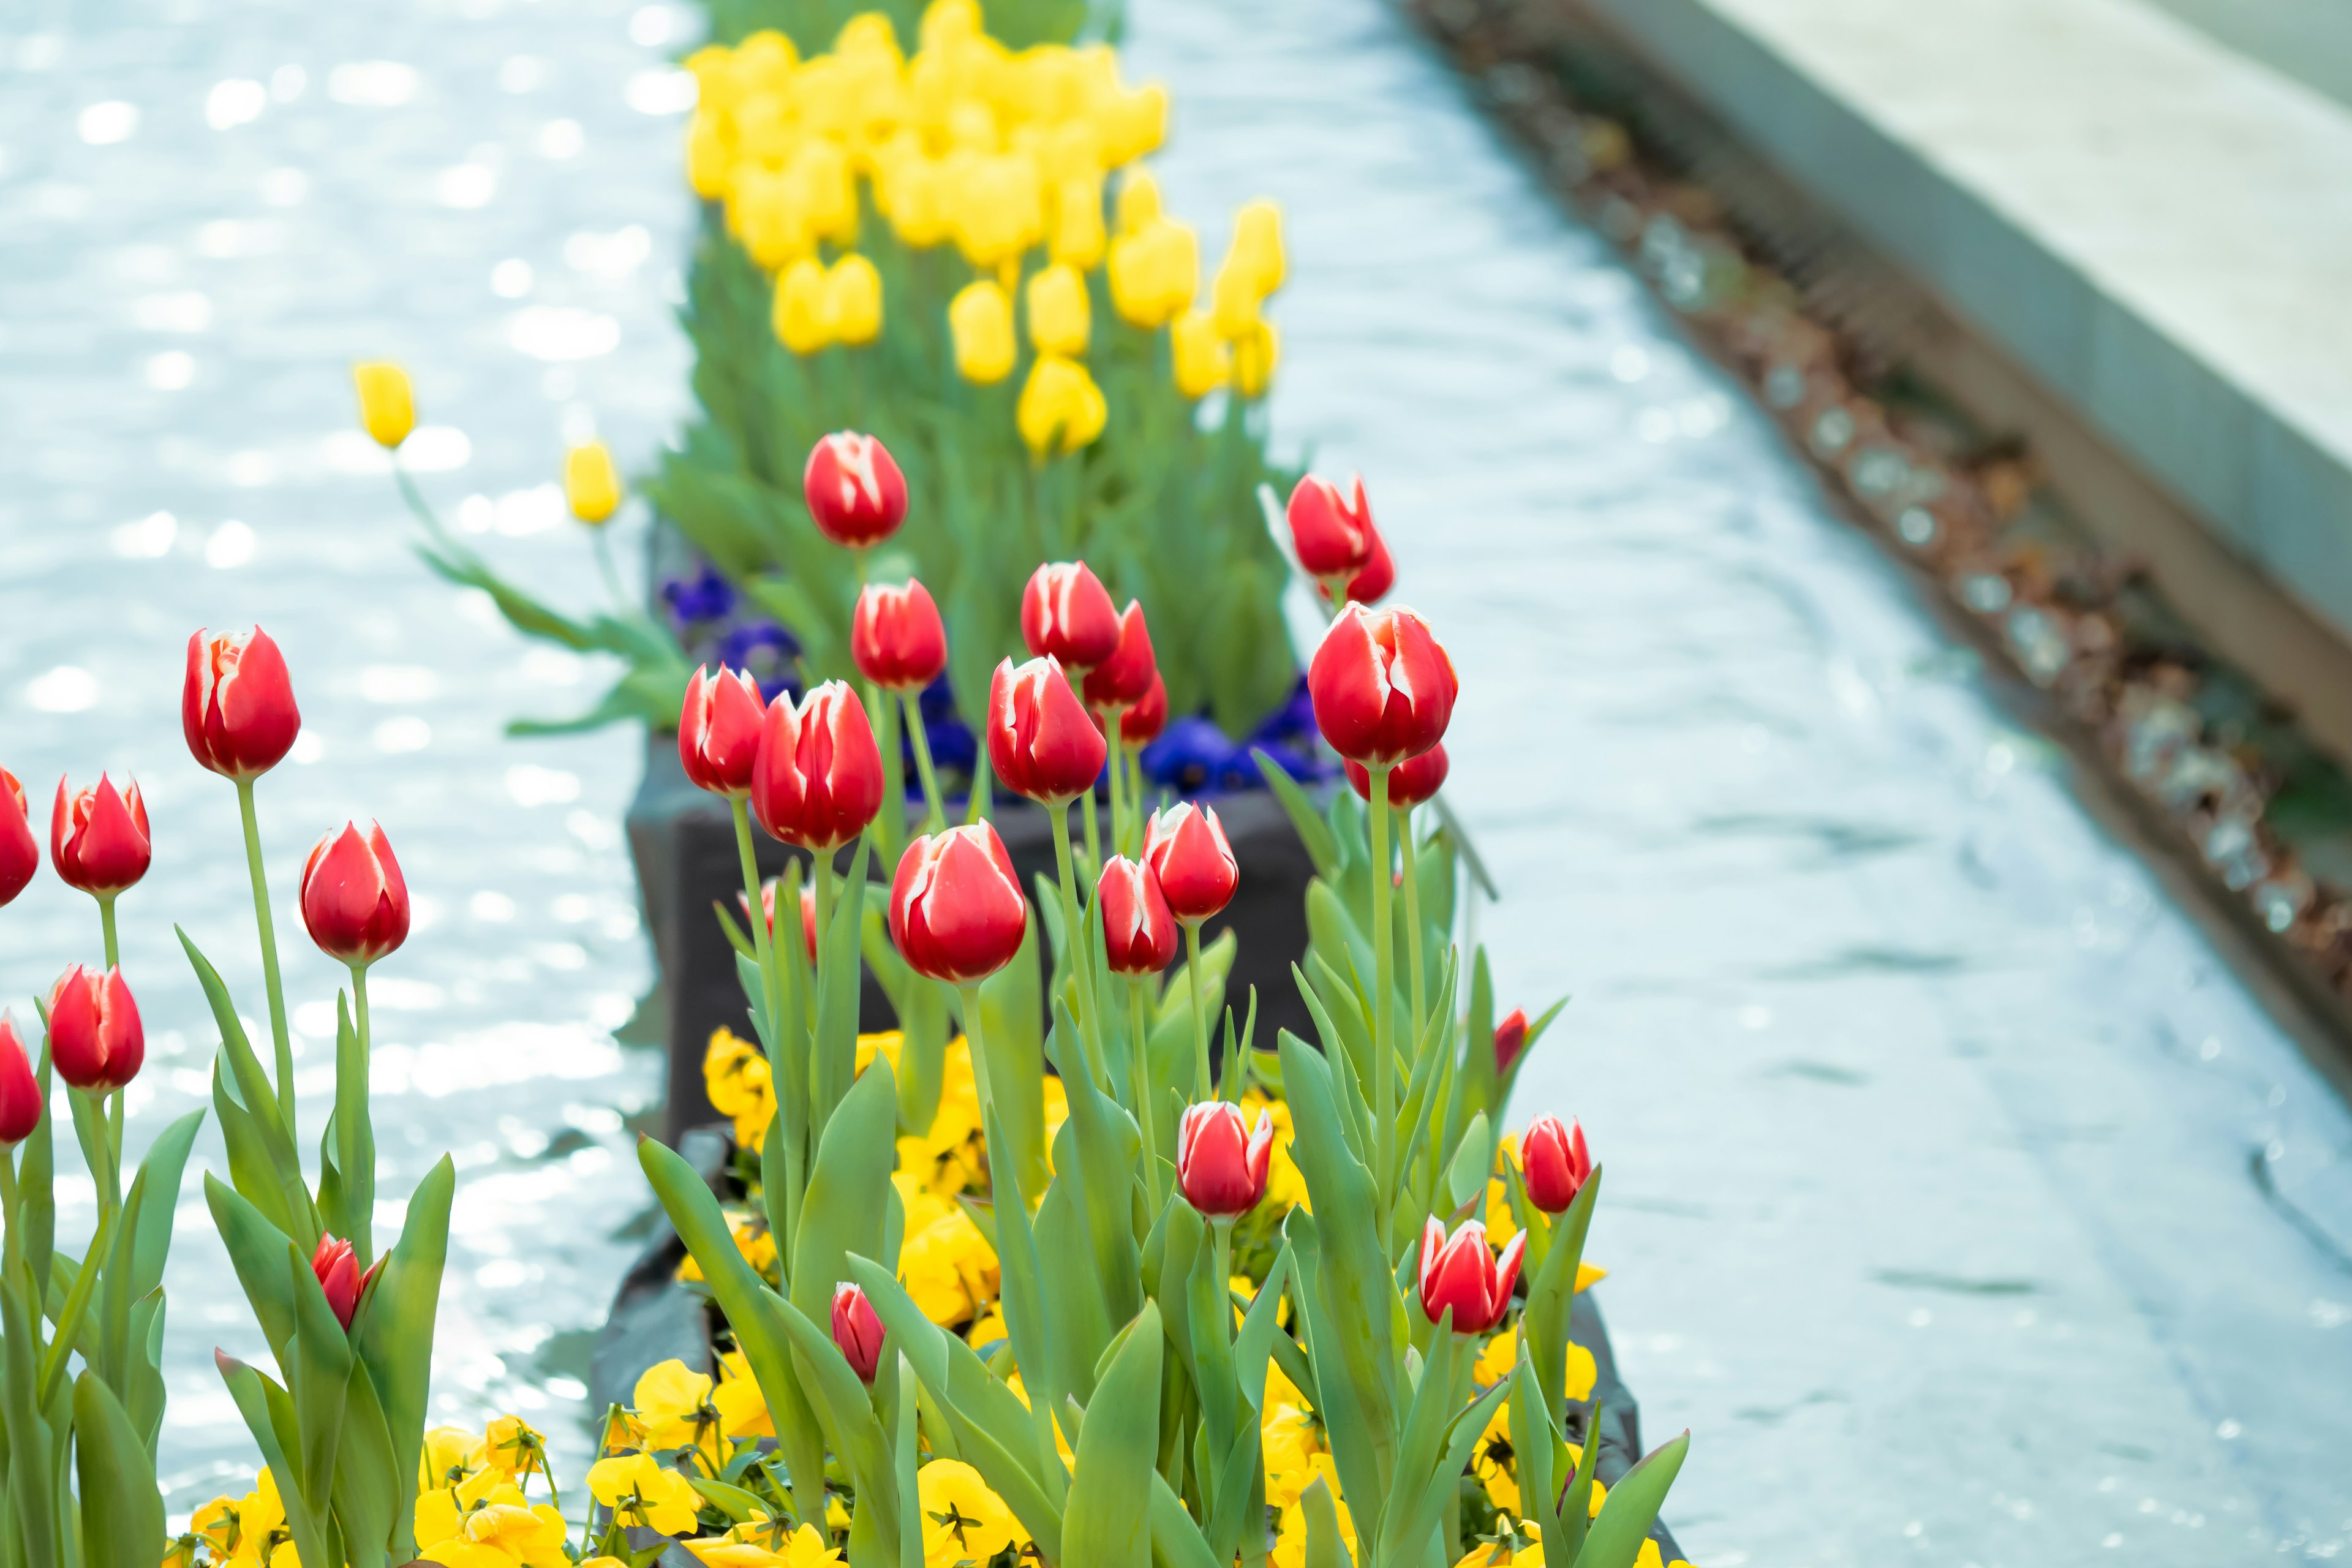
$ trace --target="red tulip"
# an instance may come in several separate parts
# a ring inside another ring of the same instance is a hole
[[[11,1148],[30,1135],[38,1125],[43,1109],[38,1085],[16,1026],[11,1016],[0,1012],[0,1148]]]
[[[65,779],[60,780],[51,826],[51,861],[61,880],[100,899],[113,896],[137,883],[146,872],[152,858],[148,820],[137,784],[131,781],[119,794],[103,773],[99,785],[69,795]]]
[[[1331,481],[1310,474],[1301,479],[1288,500],[1287,518],[1295,554],[1304,573],[1319,580],[1353,577],[1370,559],[1376,534],[1360,476],[1352,476],[1349,489],[1344,492]]]
[[[894,945],[915,973],[960,985],[976,983],[1003,968],[1018,952],[1026,928],[1027,906],[1007,851],[992,826],[983,822],[917,837],[908,847],[895,874],[888,908],[888,926]]]
[[[209,635],[202,629],[191,636],[183,693],[183,731],[191,752],[199,764],[231,779],[247,780],[266,773],[284,758],[300,731],[300,721],[286,664],[277,645],[257,626],[250,633]]]
[[[1263,1198],[1266,1184],[1274,1128],[1270,1118],[1261,1110],[1255,1129],[1246,1129],[1239,1108],[1221,1100],[1193,1104],[1183,1112],[1178,1134],[1178,1185],[1187,1201],[1203,1215],[1226,1219],[1245,1213]]]
[[[300,901],[305,925],[321,952],[348,964],[371,964],[402,946],[409,931],[412,913],[410,895],[385,835],[374,822],[363,836],[353,821],[322,837],[309,854],[301,878]]]
[[[118,968],[107,969],[102,974],[77,963],[57,982],[47,1003],[51,1058],[58,1076],[74,1088],[103,1093],[120,1089],[136,1076],[143,1062],[143,1030],[135,1002]]]
[[[1324,737],[1342,757],[1368,766],[1401,762],[1425,752],[1443,740],[1458,690],[1458,679],[1450,658],[1422,618],[1410,609],[1370,610],[1350,604],[1330,624],[1309,666],[1308,687],[1317,723]]]
[[[831,1324],[833,1341],[862,1381],[870,1384],[876,1378],[887,1331],[861,1287],[845,1282],[836,1285],[833,1298]]]
[[[358,1267],[354,1249],[350,1242],[329,1234],[322,1235],[311,1260],[311,1268],[340,1325],[347,1331],[367,1289],[383,1268],[385,1259],[381,1258],[362,1275]]]
[[[1062,806],[1092,788],[1107,760],[1107,743],[1066,679],[1059,660],[1049,655],[1015,668],[1009,658],[1001,662],[992,679],[987,741],[991,766],[1009,789],[1049,806]]]
[[[1497,1076],[1506,1075],[1525,1047],[1528,1025],[1528,1021],[1523,1009],[1516,1009],[1497,1025],[1494,1033],[1494,1050]]]
[[[1132,977],[1160,973],[1174,959],[1179,929],[1156,875],[1149,865],[1113,855],[1107,860],[1097,883],[1096,902],[1105,927],[1108,964],[1113,973]]]
[[[1220,912],[1231,900],[1238,886],[1238,864],[1213,809],[1185,802],[1152,814],[1143,852],[1176,919],[1186,923],[1202,921]]]
[[[1158,676],[1156,660],[1140,603],[1132,600],[1118,617],[1119,639],[1111,656],[1086,674],[1082,690],[1087,703],[1097,709],[1128,708],[1144,700]]]
[[[750,795],[766,704],[755,680],[745,671],[722,667],[715,677],[699,666],[688,683],[678,725],[678,751],[685,772],[698,788],[733,799]]]
[[[845,683],[835,679],[811,689],[797,708],[782,697],[769,707],[761,731],[751,789],[751,812],[772,837],[814,852],[828,854],[855,840],[877,814],[885,792],[882,759],[861,700]]]
[[[1376,603],[1393,587],[1395,576],[1394,563],[1383,536],[1376,529],[1370,529],[1371,549],[1366,562],[1344,585],[1346,600],[1369,605]],[[1327,603],[1332,598],[1331,579],[1318,580],[1318,588]]]
[[[817,960],[818,942],[815,923],[814,889],[813,884],[803,884],[799,890],[801,911],[801,927],[809,960],[814,964]],[[775,937],[776,899],[779,879],[765,879],[761,886],[763,914],[771,941]],[[751,911],[748,899],[739,891],[736,897],[748,920]]]
[[[1421,1248],[1420,1297],[1424,1314],[1435,1323],[1450,1307],[1453,1312],[1452,1331],[1463,1334],[1480,1333],[1498,1323],[1507,1309],[1518,1274],[1526,1239],[1525,1232],[1514,1236],[1498,1260],[1488,1248],[1485,1226],[1476,1220],[1465,1221],[1449,1239],[1440,1220],[1433,1215],[1426,1222]]]
[[[0,907],[9,903],[25,889],[39,867],[38,844],[30,827],[27,798],[16,776],[0,768]]]
[[[851,631],[851,657],[860,674],[884,689],[919,690],[940,677],[947,663],[946,633],[935,601],[920,581],[910,581],[902,586],[870,584],[862,591],[854,612]]]
[[[881,442],[871,436],[845,431],[823,437],[812,450],[803,475],[804,498],[815,525],[829,540],[850,548],[866,548],[887,538],[899,528],[908,509],[908,490],[904,476]]]
[[[1564,1126],[1557,1117],[1545,1115],[1531,1123],[1522,1140],[1520,1154],[1526,1193],[1536,1207],[1549,1214],[1559,1214],[1569,1208],[1592,1173],[1592,1163],[1580,1123]]]
[[[1168,715],[1168,700],[1164,682],[1155,668],[1150,689],[1139,702],[1126,710],[1120,720],[1120,738],[1122,744],[1133,747],[1147,745],[1158,738],[1165,726]]]
[[[1388,776],[1388,800],[1392,806],[1412,806],[1422,805],[1436,795],[1449,774],[1449,762],[1442,742],[1418,756],[1394,765]],[[1369,801],[1370,785],[1370,771],[1360,763],[1349,760],[1344,765],[1349,783],[1360,797]]]
[[[1024,641],[1032,655],[1056,658],[1064,666],[1084,670],[1104,663],[1113,656],[1121,640],[1121,621],[1105,587],[1084,562],[1041,563],[1025,586],[1019,616]]]

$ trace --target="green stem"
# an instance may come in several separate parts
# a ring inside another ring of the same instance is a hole
[[[617,611],[625,616],[631,607],[612,557],[606,525],[592,525],[593,551],[604,583],[614,604]]]
[[[0,1289],[14,1285],[14,1264],[19,1249],[19,1235],[17,1222],[19,1201],[15,1149],[0,1150],[0,1218],[5,1220],[6,1268],[0,1270]]]
[[[273,921],[262,858],[253,778],[236,780],[269,1009],[276,1063],[276,1090],[282,1120],[290,1137],[296,1132],[296,1109],[290,1039]]]
[[[1370,834],[1375,977],[1371,999],[1374,1028],[1375,1198],[1381,1247],[1389,1248],[1394,1170],[1393,967],[1391,931],[1391,855],[1390,850],[1388,783],[1392,765],[1383,764],[1370,768]]]
[[[1227,1304],[1218,1315],[1220,1338],[1230,1347],[1234,1336],[1233,1310],[1230,1300],[1232,1289],[1231,1238],[1236,1216],[1216,1216],[1212,1219],[1211,1225],[1213,1239],[1213,1258],[1219,1298]]]
[[[362,1058],[366,1059],[370,1049],[371,1033],[371,1015],[366,982],[368,964],[363,963],[352,963],[350,966],[353,985],[353,1006],[355,1033]]]
[[[1417,857],[1411,806],[1406,806],[1400,812],[1399,822],[1408,948],[1409,983],[1414,1036],[1407,1043],[1408,1053],[1417,1052],[1428,1026],[1423,953],[1423,934],[1417,891]]]
[[[1155,1213],[1165,1205],[1169,1192],[1161,1178],[1156,1145],[1156,1117],[1149,1056],[1149,1042],[1143,993],[1145,982],[1140,976],[1128,980],[1130,1039],[1130,1083],[1133,1109],[1139,1127],[1147,1185]]]
[[[898,694],[898,700],[916,759],[926,804],[925,826],[927,832],[938,832],[946,826],[947,818],[924,724],[921,717],[918,692],[907,691]]]
[[[1098,877],[1103,863],[1100,849],[1096,800],[1093,787],[1089,786],[1081,797],[1084,829],[1087,851],[1087,873],[1089,879]]]
[[[1052,826],[1063,905],[1066,949],[1076,981],[1076,1016],[1083,1049],[1097,1085],[1105,1081],[1101,1056],[1094,1038],[1099,1024],[1091,986],[1092,966],[1088,957],[1088,942],[1076,888],[1071,841],[1067,819],[1067,803],[1046,807]]]
[[[1200,921],[1183,921],[1187,949],[1187,972],[1196,1041],[1196,1084],[1194,1100],[1204,1102],[1210,1098],[1212,1086],[1208,1040],[1209,1031],[1202,984],[1199,935]]]
[[[119,946],[115,909],[116,894],[105,894],[98,897],[101,921],[105,962],[109,970],[119,967]]]
[[[771,929],[760,883],[748,799],[730,796],[730,803],[754,942],[756,959],[761,978],[763,1008],[770,1021],[771,1043],[776,1055],[771,1061],[782,1059],[781,1043],[783,1025],[777,962],[773,952]]]

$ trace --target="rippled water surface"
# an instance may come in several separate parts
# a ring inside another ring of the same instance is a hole
[[[1828,512],[1805,472],[1593,237],[1564,218],[1416,39],[1375,0],[1137,0],[1133,68],[1175,89],[1178,140],[1160,162],[1171,201],[1221,246],[1223,212],[1259,193],[1286,203],[1294,248],[1276,416],[1284,441],[1371,476],[1410,601],[1434,617],[1464,670],[1453,789],[1506,895],[1483,919],[1507,1003],[1576,998],[1530,1071],[1524,1106],[1580,1114],[1609,1172],[1591,1253],[1650,1435],[1696,1434],[1669,1517],[1700,1563],[2224,1563],[2333,1554],[2352,1531],[2352,1188],[2346,1111],[2136,860],[2085,814],[2057,756],[2011,726],[1895,572]],[[688,18],[664,6],[475,0],[462,5],[49,5],[0,25],[0,758],[40,792],[103,765],[141,778],[156,820],[158,868],[122,910],[157,1059],[134,1093],[133,1143],[202,1099],[210,1034],[169,923],[184,922],[261,1015],[231,790],[188,762],[173,721],[183,644],[194,625],[266,624],[293,659],[312,740],[263,790],[309,1096],[323,1098],[333,969],[303,944],[289,897],[300,852],[344,814],[382,816],[419,895],[419,931],[377,984],[379,1136],[395,1192],[448,1147],[464,1171],[436,1399],[453,1418],[518,1407],[552,1423],[576,1475],[583,1351],[646,1202],[621,1125],[657,1088],[656,1062],[611,1040],[648,977],[617,820],[637,771],[631,737],[507,742],[505,719],[583,707],[601,673],[524,644],[415,563],[390,486],[348,426],[347,361],[393,353],[417,373],[425,484],[488,552],[576,603],[599,590],[546,485],[562,438],[595,427],[641,459],[684,408],[684,351],[668,316],[683,225],[670,49]],[[214,1342],[257,1354],[198,1196],[185,1197],[175,1250],[165,1469],[180,1510],[252,1459],[207,1359]],[[89,905],[47,881],[0,917],[0,984],[17,1006],[98,940]]]

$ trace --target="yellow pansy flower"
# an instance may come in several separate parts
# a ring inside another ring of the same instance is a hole
[[[1275,1508],[1286,1509],[1294,1505],[1317,1476],[1312,1460],[1322,1451],[1318,1426],[1301,1406],[1287,1403],[1276,1404],[1270,1399],[1261,1431],[1262,1451],[1266,1476],[1266,1501]]]
[[[1279,359],[1279,336],[1274,324],[1257,317],[1243,335],[1232,341],[1234,388],[1244,397],[1255,398],[1263,395],[1269,386]]]
[[[721,1377],[710,1398],[721,1416],[721,1431],[728,1439],[738,1441],[776,1435],[765,1399],[749,1366],[748,1358],[741,1351],[724,1352],[719,1358]]]
[[[1519,1340],[1516,1322],[1490,1339],[1481,1352],[1474,1374],[1479,1386],[1491,1386],[1509,1376],[1516,1366]],[[1567,1398],[1580,1402],[1590,1397],[1597,1378],[1597,1364],[1591,1351],[1571,1342],[1566,1347],[1563,1389]]]
[[[948,1568],[963,1562],[984,1563],[1008,1546],[1026,1544],[1028,1537],[1008,1507],[985,1483],[973,1467],[957,1460],[934,1459],[920,1468],[917,1479],[927,1568]]]
[[[1309,1196],[1303,1176],[1290,1153],[1294,1137],[1290,1109],[1285,1101],[1269,1100],[1260,1089],[1246,1090],[1241,1103],[1244,1117],[1253,1126],[1260,1114],[1266,1116],[1274,1127],[1265,1211],[1276,1216],[1294,1206],[1312,1210]]]
[[[698,1496],[682,1476],[657,1464],[649,1455],[641,1453],[599,1460],[587,1473],[587,1484],[597,1502],[614,1510],[619,1522],[626,1526],[649,1528],[666,1535],[682,1536],[693,1531],[699,1507]]]
[[[412,1514],[419,1548],[462,1538],[465,1521],[477,1510],[495,1501],[522,1502],[521,1493],[499,1472],[489,1468],[476,1471],[454,1486],[437,1488],[419,1495]]]
[[[456,1534],[427,1545],[420,1542],[424,1560],[453,1568],[569,1568],[571,1560],[564,1550],[565,1524],[560,1513],[549,1505],[526,1506],[513,1488],[501,1488],[499,1495],[467,1515]]]
[[[544,1436],[520,1418],[510,1415],[498,1417],[488,1423],[482,1447],[487,1462],[507,1477],[521,1479],[534,1472],[552,1479],[547,1458]]]
[[[1282,1511],[1276,1541],[1270,1554],[1276,1568],[1305,1568],[1306,1526],[1303,1507],[1295,1502]],[[1322,1479],[1332,1497],[1339,1529],[1351,1560],[1358,1555],[1358,1543],[1349,1509],[1342,1497],[1334,1464],[1328,1455],[1317,1454],[1311,1461],[1314,1477]]]
[[[1114,306],[1125,320],[1145,330],[1155,330],[1168,323],[1192,303],[1198,286],[1198,242],[1192,229],[1182,224],[1161,216],[1118,237],[1108,246],[1108,267]]]
[[[698,1561],[711,1568],[826,1568],[842,1561],[842,1552],[830,1547],[815,1527],[803,1524],[793,1533],[782,1551],[776,1551],[753,1542],[739,1539],[733,1531],[726,1537],[681,1542]]]
[[[1497,1518],[1496,1536],[1483,1541],[1456,1562],[1455,1568],[1543,1568],[1544,1557],[1538,1527],[1526,1521],[1514,1521],[1507,1513]]]
[[[1035,361],[1016,405],[1016,425],[1033,454],[1041,459],[1056,447],[1063,454],[1078,450],[1098,437],[1107,425],[1107,401],[1084,366],[1074,360],[1042,353]]]
[[[232,1560],[242,1542],[242,1524],[236,1501],[222,1495],[196,1509],[191,1520],[191,1531],[208,1542],[214,1558],[220,1561]]]
[[[1185,397],[1197,399],[1225,384],[1232,372],[1231,351],[1205,313],[1189,310],[1177,316],[1170,325],[1173,374],[1177,387]]]
[[[793,353],[804,355],[814,353],[833,342],[832,294],[826,269],[813,257],[803,256],[788,266],[779,278],[774,293],[772,324],[778,340]]]
[[[1057,262],[1036,272],[1025,285],[1030,338],[1040,355],[1059,355],[1074,359],[1085,353],[1090,331],[1089,302],[1085,279],[1075,267]]]
[[[893,1174],[906,1214],[906,1232],[899,1260],[900,1277],[910,1297],[930,1321],[944,1326],[966,1321],[995,1297],[1000,1279],[998,1258],[961,1205],[922,1188],[914,1173],[902,1172]]]
[[[658,1451],[692,1446],[712,1458],[714,1470],[723,1458],[719,1431],[726,1419],[712,1402],[713,1381],[709,1375],[690,1371],[682,1361],[674,1358],[650,1368],[639,1378],[632,1396],[632,1406],[646,1426],[647,1448]]]
[[[352,371],[360,404],[362,423],[372,437],[387,449],[396,449],[413,430],[415,422],[412,386],[403,367],[389,362],[375,361],[357,363]]]
[[[904,1038],[902,1030],[889,1030],[859,1034],[856,1037],[854,1076],[862,1075],[877,1057],[887,1062],[895,1073],[898,1070]]]
[[[1004,289],[993,280],[982,279],[968,285],[957,293],[950,305],[949,317],[958,372],[977,385],[1001,383],[1013,370],[1017,352],[1011,300]]]
[[[732,1119],[738,1148],[759,1150],[775,1110],[771,1068],[760,1047],[722,1026],[714,1032],[708,1046],[703,1067],[706,1093],[715,1110]]]
[[[486,1462],[482,1439],[466,1429],[455,1426],[441,1426],[429,1429],[425,1434],[418,1479],[419,1492],[457,1484]]]
[[[1509,1432],[1509,1407],[1507,1400],[1497,1403],[1473,1451],[1472,1468],[1492,1503],[1504,1511],[1517,1511],[1521,1504]]]
[[[592,441],[568,450],[564,462],[563,485],[568,503],[576,519],[593,527],[607,521],[619,506],[625,489],[609,448],[602,441]]]

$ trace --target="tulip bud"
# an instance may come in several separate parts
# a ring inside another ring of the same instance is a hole
[[[811,689],[797,709],[783,697],[770,705],[761,730],[751,794],[751,813],[772,837],[814,852],[827,854],[856,839],[877,815],[885,791],[882,759],[861,700],[845,683],[835,679]]]
[[[1120,739],[1123,745],[1133,747],[1146,746],[1158,738],[1166,725],[1168,714],[1168,700],[1164,681],[1155,668],[1150,689],[1141,700],[1123,712],[1120,719]]]
[[[803,472],[803,493],[811,517],[821,532],[836,543],[852,548],[866,548],[890,537],[903,522],[909,500],[904,475],[881,441],[871,436],[844,430],[820,438],[812,450]]]
[[[1419,1292],[1423,1312],[1433,1323],[1441,1321],[1448,1309],[1453,1311],[1452,1331],[1458,1334],[1481,1333],[1498,1323],[1507,1310],[1527,1239],[1524,1231],[1513,1237],[1498,1261],[1488,1248],[1485,1226],[1476,1220],[1465,1221],[1448,1239],[1441,1221],[1433,1215],[1426,1222],[1422,1244]]]
[[[61,880],[99,899],[113,896],[136,884],[145,874],[152,858],[147,816],[136,782],[129,783],[119,794],[104,773],[98,785],[71,794],[61,777],[51,823],[51,862]]]
[[[360,1302],[367,1289],[383,1268],[385,1258],[381,1258],[362,1275],[358,1267],[354,1248],[349,1241],[329,1235],[322,1235],[311,1258],[311,1268],[341,1327],[348,1331]]]
[[[1376,527],[1370,530],[1371,544],[1370,553],[1363,565],[1345,584],[1343,592],[1347,601],[1370,605],[1385,596],[1394,584],[1395,575],[1394,563],[1384,539]],[[1333,579],[1320,579],[1317,584],[1326,603],[1331,601]]]
[[[102,1094],[121,1089],[136,1076],[143,1062],[143,1029],[135,1003],[117,967],[100,973],[77,963],[61,975],[48,999],[48,1023],[51,1059],[58,1076],[74,1088]]]
[[[43,1109],[39,1088],[20,1033],[11,1016],[0,1012],[0,1149],[9,1149],[30,1135],[38,1126]]]
[[[1494,1034],[1494,1049],[1496,1075],[1500,1077],[1508,1073],[1513,1064],[1525,1047],[1528,1024],[1524,1009],[1515,1009],[1496,1026]]]
[[[11,902],[25,889],[39,867],[39,849],[30,826],[27,798],[16,776],[0,768],[0,907]]]
[[[1325,738],[1341,756],[1370,767],[1398,763],[1424,752],[1443,740],[1460,685],[1452,661],[1423,619],[1410,609],[1368,610],[1351,603],[1332,621],[1309,666],[1308,687],[1317,725]]]
[[[1107,859],[1097,883],[1096,903],[1104,924],[1108,966],[1113,973],[1128,976],[1151,975],[1166,968],[1175,956],[1178,926],[1155,874],[1148,865],[1114,855]]]
[[[916,691],[927,687],[945,670],[947,660],[946,633],[934,598],[920,582],[911,580],[902,586],[870,584],[862,591],[854,612],[851,631],[851,658],[861,676],[886,690]]]
[[[1294,552],[1304,573],[1321,581],[1354,576],[1370,559],[1376,535],[1361,476],[1351,476],[1350,488],[1344,492],[1332,481],[1309,473],[1293,489],[1286,512]]]
[[[985,821],[917,837],[903,855],[894,878],[888,907],[888,926],[893,943],[912,970],[925,977],[961,985],[974,984],[1001,970],[1019,951],[1026,927],[1027,905],[1009,857],[993,826]]]
[[[591,527],[600,526],[609,520],[623,500],[624,487],[610,451],[602,441],[592,441],[566,451],[563,483],[567,502],[575,518]]]
[[[353,378],[360,403],[362,422],[372,437],[387,449],[398,448],[415,426],[414,399],[409,380],[401,366],[388,362],[362,362],[353,365]]]
[[[1394,765],[1388,776],[1388,800],[1392,806],[1411,807],[1423,804],[1436,795],[1448,775],[1449,763],[1442,742],[1423,754]],[[1360,763],[1350,761],[1343,764],[1349,783],[1360,797],[1369,801],[1370,785],[1370,772]]]
[[[957,370],[967,381],[984,385],[999,384],[1010,374],[1017,356],[1012,302],[1003,288],[992,279],[971,282],[955,295],[948,310]]]
[[[257,626],[250,633],[210,636],[202,628],[191,637],[183,694],[184,734],[193,755],[201,765],[235,781],[258,777],[284,758],[299,732],[300,719],[291,689],[289,671],[278,646]]]
[[[987,744],[991,765],[1006,788],[1049,806],[1060,806],[1092,789],[1108,758],[1107,742],[1068,685],[1059,661],[1048,655],[1015,668],[1009,658],[1001,662],[992,678],[989,702]]]
[[[863,1382],[873,1384],[884,1346],[885,1328],[862,1288],[847,1282],[837,1284],[833,1297],[831,1324],[834,1342]]]
[[[1058,355],[1075,359],[1086,353],[1090,331],[1090,311],[1086,282],[1076,268],[1065,263],[1054,263],[1035,273],[1025,285],[1031,341],[1040,355]]]
[[[1090,669],[1110,659],[1118,648],[1125,628],[1109,595],[1089,567],[1082,562],[1041,563],[1025,584],[1019,614],[1024,643],[1033,656],[1051,656],[1071,669]]]
[[[328,955],[351,965],[370,965],[400,947],[410,931],[411,898],[383,828],[373,823],[364,836],[352,821],[343,827],[322,837],[306,859],[299,889],[304,922],[316,945]]]
[[[1261,1110],[1255,1129],[1246,1129],[1239,1108],[1223,1100],[1193,1104],[1183,1112],[1178,1133],[1178,1186],[1188,1202],[1205,1217],[1232,1218],[1247,1212],[1263,1198],[1266,1185],[1274,1127],[1269,1116]]]
[[[1110,656],[1087,672],[1083,682],[1083,694],[1087,703],[1098,709],[1127,708],[1145,698],[1157,673],[1156,658],[1139,602],[1132,600],[1118,618],[1118,642]]]
[[[1185,802],[1152,814],[1143,851],[1177,920],[1189,924],[1203,921],[1220,912],[1231,900],[1238,886],[1238,865],[1213,809]]]
[[[690,680],[683,701],[678,729],[678,749],[683,770],[698,788],[732,799],[750,796],[766,704],[757,684],[746,671],[722,668],[715,677],[699,666]]]
[[[1556,1116],[1544,1115],[1533,1121],[1521,1140],[1520,1155],[1525,1189],[1530,1202],[1542,1212],[1557,1215],[1569,1209],[1592,1172],[1592,1163],[1580,1122],[1565,1127]]]

